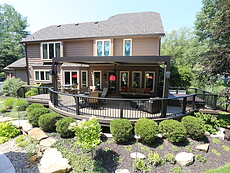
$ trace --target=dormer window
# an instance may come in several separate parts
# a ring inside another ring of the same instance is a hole
[[[132,39],[124,39],[123,42],[123,56],[132,56]]]
[[[42,43],[42,59],[52,59],[54,57],[60,57],[61,53],[61,48],[60,50],[61,44],[60,42],[50,42],[48,43]]]
[[[97,56],[110,56],[111,46],[110,40],[98,40],[96,41],[97,49]]]

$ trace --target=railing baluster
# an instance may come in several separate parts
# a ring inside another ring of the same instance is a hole
[[[120,101],[120,118],[123,118],[123,103],[124,105],[123,101]]]

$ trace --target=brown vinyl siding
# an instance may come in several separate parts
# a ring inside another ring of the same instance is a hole
[[[26,83],[27,82],[27,78],[26,69],[22,69],[20,70],[15,70],[15,77],[18,78],[19,78]]]
[[[66,57],[84,56],[93,56],[93,41],[91,40],[83,40],[81,41],[69,41],[64,43],[63,46],[64,49],[62,50],[64,51],[63,54]]]
[[[123,39],[114,39],[114,56],[123,56]]]

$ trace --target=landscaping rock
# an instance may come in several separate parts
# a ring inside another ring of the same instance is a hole
[[[20,128],[21,127],[24,132],[29,133],[27,132],[33,128],[33,127],[29,122],[28,120],[14,120],[16,121],[12,121],[12,124],[17,127]]]
[[[69,161],[67,159],[63,158],[61,152],[57,151],[57,149],[55,148],[50,148],[46,150],[45,151],[43,157],[42,157],[40,162],[41,168],[41,173],[65,173],[69,171],[70,171],[71,167],[68,163]]]
[[[201,144],[197,146],[196,145],[196,149],[201,151],[208,152],[209,146],[209,144]]]
[[[128,169],[118,169],[114,172],[117,173],[130,173]]]
[[[210,136],[210,132],[205,132],[204,135],[209,136]]]
[[[12,120],[16,118],[6,117],[4,117],[0,116],[0,123],[3,122],[7,122]]]
[[[225,132],[225,128],[219,127],[217,128],[218,132],[220,132],[224,133]]]
[[[33,138],[35,138],[39,141],[42,139],[49,137],[43,132],[45,131],[43,131],[39,128],[34,128],[27,133]]]
[[[112,134],[110,133],[102,133],[102,136],[104,136],[108,138],[112,138]]]
[[[188,166],[192,164],[194,160],[194,155],[192,153],[180,152],[182,153],[178,153],[175,158],[178,164],[180,164],[182,166]]]
[[[215,135],[211,134],[210,137],[211,137],[223,140],[225,139],[225,134],[224,133],[219,131],[218,133],[217,131]]]
[[[162,138],[163,138],[163,135],[161,134],[156,134],[157,137]]]
[[[48,138],[44,139],[43,138],[40,142],[40,149],[42,152],[47,149],[51,147],[50,146],[56,142],[57,140],[51,137]]]
[[[130,154],[131,158],[135,159],[139,158],[140,159],[145,159],[147,157],[141,153],[137,152],[132,153]]]

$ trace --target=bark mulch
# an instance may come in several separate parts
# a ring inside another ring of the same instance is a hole
[[[133,172],[133,160],[130,156],[130,154],[137,151],[147,156],[148,152],[152,151],[153,152],[157,151],[163,159],[166,152],[171,153],[175,155],[180,152],[190,152],[186,148],[186,146],[192,149],[194,156],[201,154],[208,160],[204,164],[195,159],[193,164],[189,166],[185,167],[181,167],[183,172],[184,173],[201,173],[207,171],[205,170],[214,169],[224,166],[226,163],[230,163],[230,152],[225,151],[222,147],[223,145],[230,147],[230,129],[226,128],[225,132],[226,136],[226,140],[220,140],[220,143],[218,144],[213,143],[213,138],[209,136],[206,136],[202,139],[198,141],[189,138],[182,142],[178,144],[173,144],[166,140],[158,138],[152,145],[146,145],[141,143],[137,144],[134,140],[128,144],[120,145],[115,143],[109,138],[104,138],[104,143],[98,146],[96,154],[95,159],[101,161],[104,168],[110,173],[114,173],[116,169],[127,169],[131,172]],[[166,173],[171,171],[169,170],[176,166],[181,166],[178,164],[171,164],[167,162],[162,166],[157,166],[149,165],[153,168],[151,172],[162,173]],[[208,153],[196,150],[196,146],[199,144],[203,144],[208,143],[210,144]],[[212,152],[212,148],[216,150],[222,155],[218,156]],[[127,148],[132,149],[129,151],[127,151]],[[175,150],[178,149],[178,151]]]

